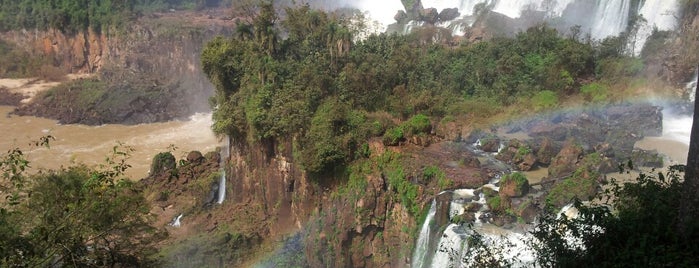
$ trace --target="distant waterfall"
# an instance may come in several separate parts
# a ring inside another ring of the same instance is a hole
[[[646,0],[640,9],[638,14],[644,18],[646,22],[641,24],[635,38],[635,44],[633,50],[634,55],[639,55],[647,39],[651,35],[654,28],[662,31],[665,30],[674,30],[677,26],[677,18],[680,12],[679,7],[679,2],[676,0]]]
[[[175,227],[180,227],[181,225],[181,221],[180,221],[183,216],[184,215],[180,213],[179,215],[174,218],[173,219],[169,225]]]
[[[225,199],[226,193],[226,169],[225,167],[227,162],[230,157],[230,137],[227,136],[224,138],[225,142],[220,151],[220,161],[219,159],[220,173],[221,173],[220,178],[218,192],[217,204],[222,204]]]
[[[436,211],[436,202],[437,201],[433,200],[431,206],[422,226],[418,239],[416,243],[415,250],[413,256],[411,268],[423,268],[428,260],[429,243],[431,226],[433,222]]]

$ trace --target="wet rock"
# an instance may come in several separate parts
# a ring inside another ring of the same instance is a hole
[[[498,152],[500,146],[501,140],[500,138],[494,135],[490,134],[480,138],[480,149],[484,151],[485,152],[492,152],[490,153]]]
[[[630,158],[634,166],[641,166],[657,168],[663,168],[663,156],[658,153],[657,151],[653,150],[643,150],[637,149],[632,151]]]
[[[435,24],[438,20],[439,13],[436,8],[426,8],[420,11],[420,19],[425,22],[429,24]]]
[[[504,227],[509,226],[517,220],[514,216],[506,214],[495,214],[490,218],[490,222],[495,225],[499,227]]]
[[[573,141],[568,141],[564,146],[558,154],[553,158],[549,167],[549,177],[554,178],[558,178],[567,175],[571,173],[575,170],[577,165],[581,159],[584,152],[582,147]]]
[[[192,163],[200,163],[205,160],[201,152],[197,151],[192,151],[190,152],[189,152],[186,158],[187,162]]]
[[[439,13],[438,17],[439,21],[446,22],[444,21],[449,21],[453,20],[457,18],[461,15],[459,12],[458,8],[445,8]]]
[[[514,173],[503,176],[500,182],[500,190],[499,195],[506,197],[519,197],[523,196],[527,194],[529,190],[529,184],[527,178],[521,173]]]
[[[544,137],[538,144],[538,148],[536,151],[536,157],[538,162],[544,165],[548,165],[551,163],[551,159],[555,156],[557,151],[554,142],[549,137]]]
[[[402,10],[400,10],[394,15],[394,19],[397,23],[402,24],[404,24],[408,22],[408,16],[406,12]]]
[[[628,104],[630,105],[613,106],[608,108],[605,113],[608,120],[613,122],[610,124],[620,126],[620,128],[629,130],[640,136],[662,136],[662,107],[649,104]]]
[[[443,226],[450,222],[449,216],[449,212],[452,196],[452,192],[444,192],[435,198],[436,202],[436,211],[434,219],[436,226]]]
[[[462,161],[464,166],[469,167],[475,168],[479,168],[481,167],[481,163],[480,162],[476,156],[467,156],[462,159]]]
[[[527,144],[516,139],[513,139],[509,141],[507,146],[500,151],[496,157],[498,159],[514,166],[521,171],[527,171],[531,169],[537,161],[536,156],[532,153],[532,149]]]

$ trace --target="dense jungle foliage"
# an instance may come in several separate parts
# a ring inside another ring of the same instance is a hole
[[[149,208],[142,193],[141,187],[134,181],[124,178],[123,172],[130,166],[124,161],[133,150],[128,147],[114,146],[113,153],[102,166],[95,168],[78,165],[54,171],[42,171],[32,174],[26,174],[31,165],[21,150],[17,148],[0,155],[0,195],[4,201],[0,205],[0,267],[136,267],[151,266],[156,264],[148,257],[155,253],[154,243],[163,238],[163,234],[150,225]],[[46,135],[34,146],[47,146],[54,137]]]
[[[583,204],[576,201],[575,206],[579,212],[575,219],[554,213],[544,215],[532,233],[535,238],[532,244],[538,253],[538,264],[545,267],[697,267],[699,261],[696,257],[699,252],[699,247],[695,242],[699,237],[699,217],[695,214],[691,215],[680,215],[680,204],[684,198],[683,189],[687,185],[681,181],[686,167],[682,165],[670,166],[666,172],[641,173],[634,181],[621,184],[612,181],[612,187],[600,196],[600,200],[594,204]],[[680,233],[677,229],[679,218],[689,216],[685,231]]]
[[[437,38],[442,32],[430,27],[405,35],[374,35],[362,40],[355,40],[357,21],[311,9],[307,6],[286,9],[284,18],[280,19],[271,5],[263,5],[251,24],[240,24],[234,37],[218,37],[207,45],[202,55],[203,69],[217,89],[214,100],[214,132],[253,142],[293,138],[295,150],[307,172],[322,172],[347,163],[358,157],[357,153],[368,138],[384,136],[384,144],[395,145],[409,136],[429,132],[430,128],[413,131],[402,122],[417,116],[421,121],[435,122],[460,116],[486,116],[507,105],[525,105],[535,110],[555,107],[562,97],[583,92],[592,101],[604,100],[608,94],[607,83],[634,75],[643,70],[643,60],[624,55],[624,42],[617,37],[599,42],[572,37],[562,37],[556,30],[543,26],[534,27],[511,38],[500,38],[474,43],[460,43],[449,38]]]
[[[58,29],[65,32],[75,32],[89,28],[99,31],[106,27],[122,24],[140,13],[166,10],[171,9],[198,9],[217,6],[228,1],[218,0],[0,0],[0,31],[5,31],[17,29]]]

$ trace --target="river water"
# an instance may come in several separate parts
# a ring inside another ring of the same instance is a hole
[[[159,123],[132,125],[121,125],[111,124],[99,126],[90,126],[73,124],[65,125],[58,124],[55,120],[26,116],[8,115],[15,108],[10,106],[0,106],[0,134],[4,137],[0,138],[0,154],[4,154],[10,149],[19,148],[25,153],[33,168],[57,169],[63,166],[69,166],[73,163],[83,163],[90,165],[105,164],[105,157],[110,154],[114,146],[122,143],[135,149],[127,161],[132,167],[126,172],[129,177],[136,180],[147,176],[152,158],[157,153],[167,151],[171,144],[177,147],[173,153],[177,159],[185,158],[187,153],[193,150],[197,150],[203,153],[215,150],[220,143],[211,130],[211,114],[195,114],[187,121],[175,121]],[[57,139],[50,143],[50,148],[38,148],[29,144],[46,135],[51,135]]]

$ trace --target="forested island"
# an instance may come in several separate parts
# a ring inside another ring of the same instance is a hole
[[[678,0],[677,30],[654,30],[637,54],[634,45],[643,17],[631,10],[627,28],[619,34],[596,40],[580,26],[560,29],[568,24],[555,19],[533,23],[499,14],[495,5],[477,4],[462,35],[442,23],[462,15],[429,8],[421,1],[405,1],[388,33],[367,34],[368,17],[349,8],[332,11],[317,9],[324,1],[301,4],[263,1],[173,0],[31,1],[0,1],[0,78],[32,77],[61,83],[24,103],[11,90],[0,87],[1,100],[17,107],[13,114],[53,118],[64,124],[143,124],[185,118],[196,112],[212,110],[212,131],[225,142],[215,153],[193,151],[178,159],[174,147],[155,156],[146,178],[127,178],[128,158],[135,148],[116,144],[104,164],[95,167],[73,162],[58,170],[36,170],[22,151],[51,145],[56,137],[45,135],[27,148],[15,148],[1,155],[0,266],[228,267],[233,266],[290,267],[437,267],[445,265],[484,267],[697,266],[699,215],[696,194],[696,152],[691,145],[687,165],[669,165],[667,156],[634,146],[645,137],[663,135],[663,105],[646,101],[650,95],[665,100],[680,113],[691,114],[694,105],[684,84],[696,75],[699,0]],[[520,249],[495,241],[479,229],[484,225],[527,237],[532,257],[525,262],[511,253]],[[632,180],[614,181],[614,172],[633,173]],[[545,10],[529,9],[521,12],[546,19]],[[65,74],[86,73],[90,77],[66,81]],[[448,245],[439,237],[458,237],[458,245]],[[639,10],[645,1],[631,1],[632,10]],[[576,216],[563,213],[573,206]],[[642,167],[659,169],[644,174]]]

